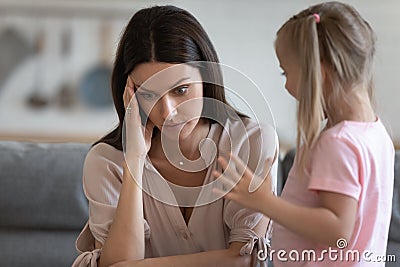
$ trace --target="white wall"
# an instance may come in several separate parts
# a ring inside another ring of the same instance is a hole
[[[273,47],[276,31],[284,21],[297,12],[319,1],[298,0],[294,1],[288,0],[265,1],[259,0],[242,1],[236,0],[231,1],[227,0],[218,1],[212,0],[193,1],[175,0],[171,1],[134,2],[130,1],[115,1],[115,5],[123,3],[128,13],[130,6],[133,14],[140,7],[156,4],[165,4],[170,3],[186,9],[196,16],[205,28],[214,44],[222,62],[241,71],[257,84],[269,103],[274,117],[281,142],[285,144],[294,145],[296,132],[295,114],[296,110],[296,103],[284,89],[284,79],[281,75]],[[400,92],[398,88],[397,76],[400,69],[397,64],[400,60],[399,44],[400,40],[400,31],[397,20],[400,16],[400,1],[394,0],[377,1],[369,0],[346,1],[355,6],[370,23],[375,30],[378,37],[376,65],[376,97],[378,105],[378,113],[389,130],[396,142],[400,144],[400,120],[396,119],[400,111],[400,106],[396,103],[400,98]],[[92,56],[98,54],[97,40],[94,36],[95,28],[100,23],[89,20],[74,20],[72,24],[75,29],[73,47],[75,51],[69,62],[71,71],[70,79],[79,80],[78,72],[89,66],[97,60]],[[31,119],[31,128],[16,127],[17,119],[13,118],[13,124],[9,118],[11,113],[6,114],[9,105],[17,106],[15,96],[22,93],[14,89],[20,85],[27,86],[26,82],[19,82],[20,77],[16,77],[8,82],[9,88],[0,93],[0,135],[7,125],[19,131],[33,131],[33,127],[44,120]],[[82,125],[82,117],[69,120],[70,124],[66,123],[62,124],[52,121],[46,125],[57,125],[49,130],[65,132],[63,125],[67,128],[90,131],[96,129],[95,135],[100,135],[116,122],[114,115],[104,115],[104,119],[93,124]],[[59,68],[46,66],[47,83],[55,85],[62,80]],[[114,49],[123,26],[128,20],[129,16],[115,20],[111,44]],[[250,104],[258,101],[259,95],[247,88],[239,88]],[[52,20],[48,27],[53,35],[60,31],[60,25]],[[27,34],[36,26],[21,20]],[[52,63],[61,60],[54,57],[47,60]],[[40,135],[41,125],[37,130]],[[115,53],[111,50],[110,57]],[[235,83],[234,77],[230,83]],[[28,120],[25,126],[29,124]]]
[[[280,69],[274,52],[273,45],[277,29],[291,16],[303,9],[319,1],[296,0],[264,1],[260,0],[244,1],[182,1],[176,0],[176,4],[187,9],[195,15],[204,26],[213,41],[222,62],[243,71],[259,86],[269,102],[275,119],[278,132],[281,142],[294,145],[296,132],[296,103],[284,89],[284,79],[280,74]],[[356,7],[365,19],[370,22],[377,34],[376,83],[376,97],[378,109],[378,113],[397,143],[400,143],[400,121],[398,117],[400,113],[400,90],[398,81],[400,56],[400,30],[398,22],[400,15],[400,1],[392,0],[379,1],[367,0],[343,1]]]

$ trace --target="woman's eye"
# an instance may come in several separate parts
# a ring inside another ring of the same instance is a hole
[[[182,86],[180,87],[175,89],[175,93],[179,95],[184,95],[188,90],[188,86]]]
[[[155,96],[154,94],[146,93],[140,93],[140,96],[144,98],[146,100],[152,100]]]

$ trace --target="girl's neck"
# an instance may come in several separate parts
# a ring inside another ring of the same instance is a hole
[[[355,88],[349,92],[346,96],[349,100],[343,101],[339,104],[331,111],[331,115],[328,121],[327,127],[331,127],[343,121],[371,122],[376,121],[376,115],[372,106],[367,90],[360,88]]]

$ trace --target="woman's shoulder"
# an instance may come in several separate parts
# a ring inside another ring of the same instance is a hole
[[[229,119],[226,123],[224,129],[227,133],[233,137],[237,137],[241,139],[244,137],[251,139],[249,140],[256,139],[263,139],[271,141],[271,140],[276,141],[277,135],[274,124],[272,123],[260,122],[254,119],[247,117],[240,117],[240,119],[233,119],[235,120]]]
[[[106,159],[114,161],[119,159],[123,156],[123,152],[117,149],[109,144],[102,142],[100,142],[91,147],[86,157],[87,158],[95,160],[102,160]]]
[[[124,159],[123,152],[119,150],[108,144],[102,142],[94,145],[89,151],[85,159],[84,168],[84,172],[91,172],[94,170],[100,171],[110,169],[111,166],[118,168],[120,168]]]
[[[218,125],[227,133],[237,133],[244,134],[244,133],[248,134],[252,133],[257,132],[260,130],[260,125],[254,120],[250,118],[246,117],[237,117],[235,118],[231,118],[227,119],[224,125]]]
[[[103,143],[98,143],[90,149],[86,157],[83,169],[83,186],[85,194],[90,201],[94,201],[97,203],[105,203],[111,205],[116,205],[122,182],[122,170],[123,152],[116,149],[110,145]]]

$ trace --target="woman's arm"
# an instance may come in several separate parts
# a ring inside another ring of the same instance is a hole
[[[141,124],[141,119],[139,113],[139,105],[134,94],[133,83],[128,76],[125,90],[123,96],[124,106],[127,110],[125,115],[126,137],[126,152],[123,173],[123,179],[122,186],[115,215],[106,240],[103,246],[101,255],[98,261],[99,267],[105,266],[109,266],[120,261],[144,259],[145,251],[144,222],[142,192],[141,188],[144,162],[151,145],[151,138],[154,124],[149,120],[144,128]]]
[[[143,259],[145,254],[143,209],[142,196],[142,191],[141,189],[131,175],[127,166],[124,163],[123,174],[123,181],[119,199],[114,219],[110,228],[108,236],[103,246],[101,255],[97,265],[100,267],[105,266],[109,266],[115,263],[128,260],[136,260]],[[141,171],[136,171],[132,176],[141,177]],[[136,170],[141,170],[140,165]],[[97,242],[97,248],[99,245]]]
[[[205,267],[203,266],[212,267],[220,267],[251,266],[251,256],[249,255],[242,256],[239,254],[240,250],[244,243],[235,242],[227,249],[210,251],[192,254],[172,256],[165,257],[151,258],[135,261],[131,261],[121,262],[111,266],[114,267],[158,267],[156,266],[165,267],[185,267],[189,266],[194,267]]]
[[[112,267],[158,267],[156,266],[165,267],[173,266],[176,267],[184,267],[188,266],[195,267],[205,267],[203,266],[212,267],[214,266],[219,267],[236,267],[234,266],[246,267],[253,266],[252,257],[251,255],[240,255],[240,251],[245,243],[239,242],[232,242],[228,249],[216,250],[208,251],[199,253],[153,258],[148,258],[143,260],[119,262]],[[263,236],[266,232],[268,225],[269,219],[264,216],[252,230],[259,236]]]

